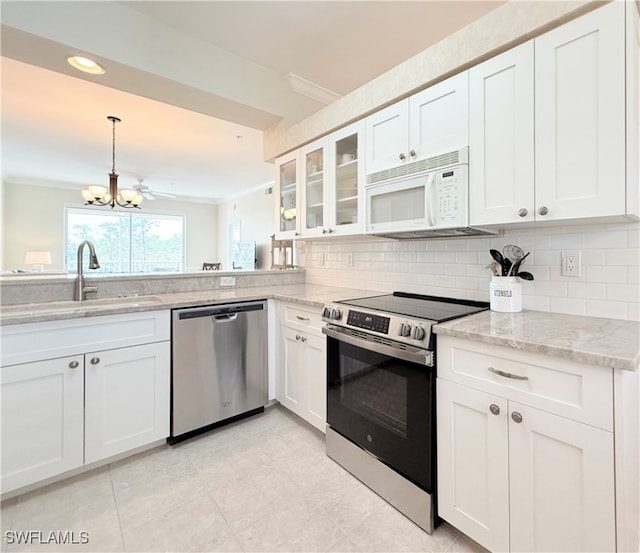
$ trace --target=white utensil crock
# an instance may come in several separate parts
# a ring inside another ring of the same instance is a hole
[[[490,309],[494,311],[503,312],[518,312],[522,311],[522,285],[518,277],[510,277],[492,276],[490,287]]]

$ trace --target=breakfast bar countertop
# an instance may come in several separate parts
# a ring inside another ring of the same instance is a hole
[[[435,333],[484,343],[510,347],[519,350],[559,357],[582,363],[611,368],[631,370],[638,370],[640,362],[640,322],[524,310],[519,313],[504,313],[492,311],[486,311],[434,326]]]

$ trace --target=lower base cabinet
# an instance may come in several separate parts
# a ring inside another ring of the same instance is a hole
[[[626,550],[622,545],[624,529],[616,503],[616,485],[625,487],[625,477],[616,467],[616,441],[621,440],[614,428],[614,372],[610,369],[585,365],[571,361],[448,337],[440,335],[438,343],[439,372],[437,383],[438,513],[442,518],[491,551],[534,552],[609,552]],[[635,486],[638,482],[636,465],[635,474],[626,481]]]
[[[319,312],[308,310],[296,305],[281,304],[279,351],[277,377],[277,393],[276,397],[281,404],[323,432],[326,424],[326,338],[320,332],[321,321]]]
[[[2,492],[7,493],[81,467],[146,445],[167,437],[169,433],[170,403],[170,362],[169,311],[97,317],[80,320],[57,321],[3,327],[3,362],[10,357],[19,361],[14,364],[5,364],[0,368]],[[49,359],[41,359],[55,348],[59,351],[77,350],[85,352]],[[106,345],[127,345],[88,353],[91,340]],[[34,344],[30,351],[22,347],[28,340]],[[105,330],[111,331],[112,339],[104,340]],[[87,327],[85,342],[78,338]],[[148,343],[127,346],[137,340]],[[122,331],[122,338],[114,328]]]
[[[439,434],[439,515],[491,551],[576,551],[615,551],[614,466],[612,433],[457,384],[440,379],[437,383]]]

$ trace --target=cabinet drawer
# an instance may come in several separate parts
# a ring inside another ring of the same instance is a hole
[[[440,335],[438,339],[438,376],[480,390],[607,430],[613,431],[613,378],[611,370],[535,353],[525,352],[506,347],[490,345]]]
[[[323,324],[321,317],[321,308],[316,308],[306,307],[295,304],[289,304],[285,303],[281,304],[280,317],[281,324],[294,328],[320,333]]]
[[[0,363],[3,366],[68,356],[91,351],[105,350],[170,340],[170,319],[168,310],[163,310],[62,320],[4,326],[2,330],[2,343]]]

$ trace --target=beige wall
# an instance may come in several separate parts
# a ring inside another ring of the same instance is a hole
[[[258,269],[271,269],[270,248],[271,236],[274,232],[274,196],[265,194],[266,190],[261,188],[218,206],[218,244],[219,260],[225,263],[227,253],[226,248],[226,239],[227,225],[234,221],[241,221],[241,241],[256,241]],[[223,269],[231,269],[225,265]]]
[[[64,270],[64,206],[82,206],[79,190],[37,186],[21,185],[3,182],[2,187],[2,270],[24,269],[24,253],[28,250],[47,250],[52,252],[52,265],[45,270],[57,272]],[[186,240],[187,270],[200,269],[203,261],[215,260],[218,256],[217,245],[217,216],[218,206],[212,204],[188,202],[176,200],[145,200],[141,208],[151,213],[160,211],[186,215]]]

